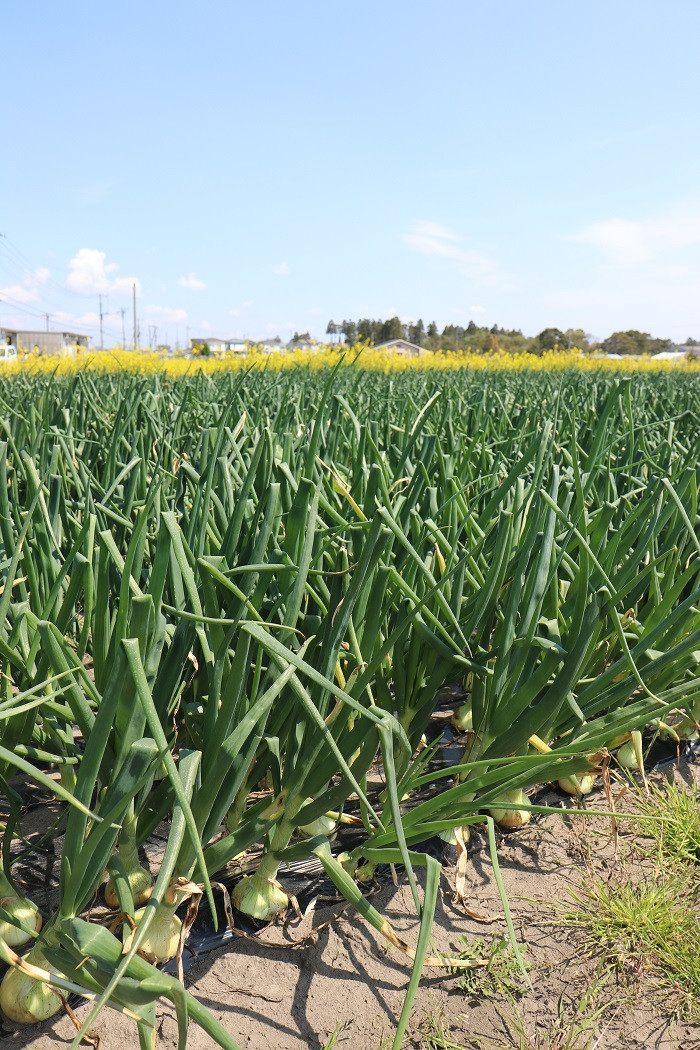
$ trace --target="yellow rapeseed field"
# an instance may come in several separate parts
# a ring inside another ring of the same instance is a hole
[[[574,368],[583,371],[601,371],[618,373],[682,371],[700,373],[700,361],[684,360],[680,362],[642,358],[613,359],[588,355],[578,351],[555,350],[540,356],[526,353],[462,354],[438,352],[412,357],[375,349],[367,345],[359,344],[352,347],[322,347],[318,349],[288,351],[271,354],[255,349],[245,355],[232,354],[221,357],[166,358],[147,350],[135,351],[118,348],[102,351],[84,351],[73,357],[40,356],[31,354],[2,366],[2,375],[22,371],[48,374],[69,375],[82,370],[101,372],[125,371],[132,374],[162,374],[176,378],[200,371],[206,374],[260,368],[277,371],[298,368],[324,369],[342,362],[344,366],[383,372],[410,371],[445,371],[462,369],[500,371],[560,371]]]

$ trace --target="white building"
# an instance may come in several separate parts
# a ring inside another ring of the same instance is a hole
[[[375,350],[389,351],[404,356],[421,356],[430,353],[427,349],[401,338],[387,341],[374,346]]]
[[[8,339],[14,346],[19,354],[32,353],[43,355],[75,356],[78,350],[88,349],[90,337],[82,333],[50,331],[13,330],[8,328],[0,328],[0,344],[8,345]]]

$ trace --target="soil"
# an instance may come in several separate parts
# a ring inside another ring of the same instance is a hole
[[[405,1045],[409,1049],[514,1047],[529,1050],[700,1049],[700,1025],[673,1017],[673,997],[656,989],[649,975],[614,972],[597,992],[596,977],[609,959],[585,957],[580,932],[565,924],[556,908],[571,902],[570,894],[595,872],[610,877],[624,864],[632,875],[653,875],[649,862],[637,848],[633,825],[620,820],[617,841],[613,841],[609,817],[548,816],[500,840],[499,861],[518,936],[529,961],[532,989],[509,997],[504,989],[491,998],[465,991],[459,973],[425,969]],[[410,972],[408,961],[341,903],[319,897],[301,918],[295,915],[260,932],[257,943],[239,937],[196,959],[186,973],[186,985],[210,1009],[242,1047],[252,1050],[323,1050],[336,1032],[338,1050],[376,1050],[390,1046]],[[451,953],[464,949],[462,938],[490,940],[507,932],[484,836],[477,832],[470,838],[467,871],[468,909],[487,922],[470,917],[454,899],[454,852],[448,854],[433,932],[433,949]],[[395,886],[389,878],[378,884],[372,901],[406,941],[415,944],[417,933],[415,911],[405,879]],[[2,1050],[47,1050],[68,1045],[76,1032],[72,1020],[65,1016],[21,1032],[0,1031]],[[103,1050],[130,1050],[139,1046],[135,1025],[107,1009],[93,1028]],[[178,1046],[174,1012],[166,1005],[159,1010],[156,1046],[168,1050]],[[192,1050],[206,1050],[215,1044],[192,1023],[187,1046]],[[700,766],[685,763],[669,774],[700,784]],[[594,810],[607,808],[602,792],[590,805]],[[631,792],[618,806],[630,809]],[[79,1007],[76,1016],[84,1018],[86,1007]]]

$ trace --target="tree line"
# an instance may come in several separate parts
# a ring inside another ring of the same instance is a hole
[[[326,332],[332,342],[353,344],[360,341],[375,345],[395,339],[403,339],[432,351],[464,353],[484,353],[495,352],[540,354],[557,349],[574,349],[624,355],[654,354],[674,346],[672,340],[652,337],[649,333],[633,330],[615,332],[602,341],[596,341],[581,329],[569,329],[547,328],[532,337],[524,336],[521,330],[500,328],[497,324],[490,327],[477,325],[472,319],[466,326],[447,325],[440,331],[435,321],[425,324],[422,319],[405,324],[396,316],[385,320],[370,319],[329,321]],[[688,338],[685,345],[697,345],[695,340]]]

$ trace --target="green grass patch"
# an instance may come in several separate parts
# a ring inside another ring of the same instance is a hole
[[[463,935],[459,938],[463,946],[456,954],[457,958],[467,961],[482,964],[466,969],[455,970],[459,975],[455,986],[471,998],[482,1000],[500,998],[506,995],[517,997],[527,989],[518,960],[506,937],[492,937],[490,942],[483,938],[470,939]],[[525,969],[529,968],[525,959]]]
[[[650,785],[649,796],[642,796],[639,803],[640,817],[637,823],[641,834],[654,840],[657,858],[663,867],[679,865],[700,865],[700,791],[694,787],[688,789],[671,782],[662,786]]]
[[[664,989],[668,994],[667,1004],[672,1012],[685,1019],[700,1017],[700,954],[697,949],[700,932],[697,892],[691,881],[679,874],[663,876],[655,881],[624,878],[607,881],[599,876],[591,879],[574,895],[574,907],[565,913],[565,922],[582,930],[585,949],[594,954],[603,954],[616,971],[634,983],[645,982]]]

